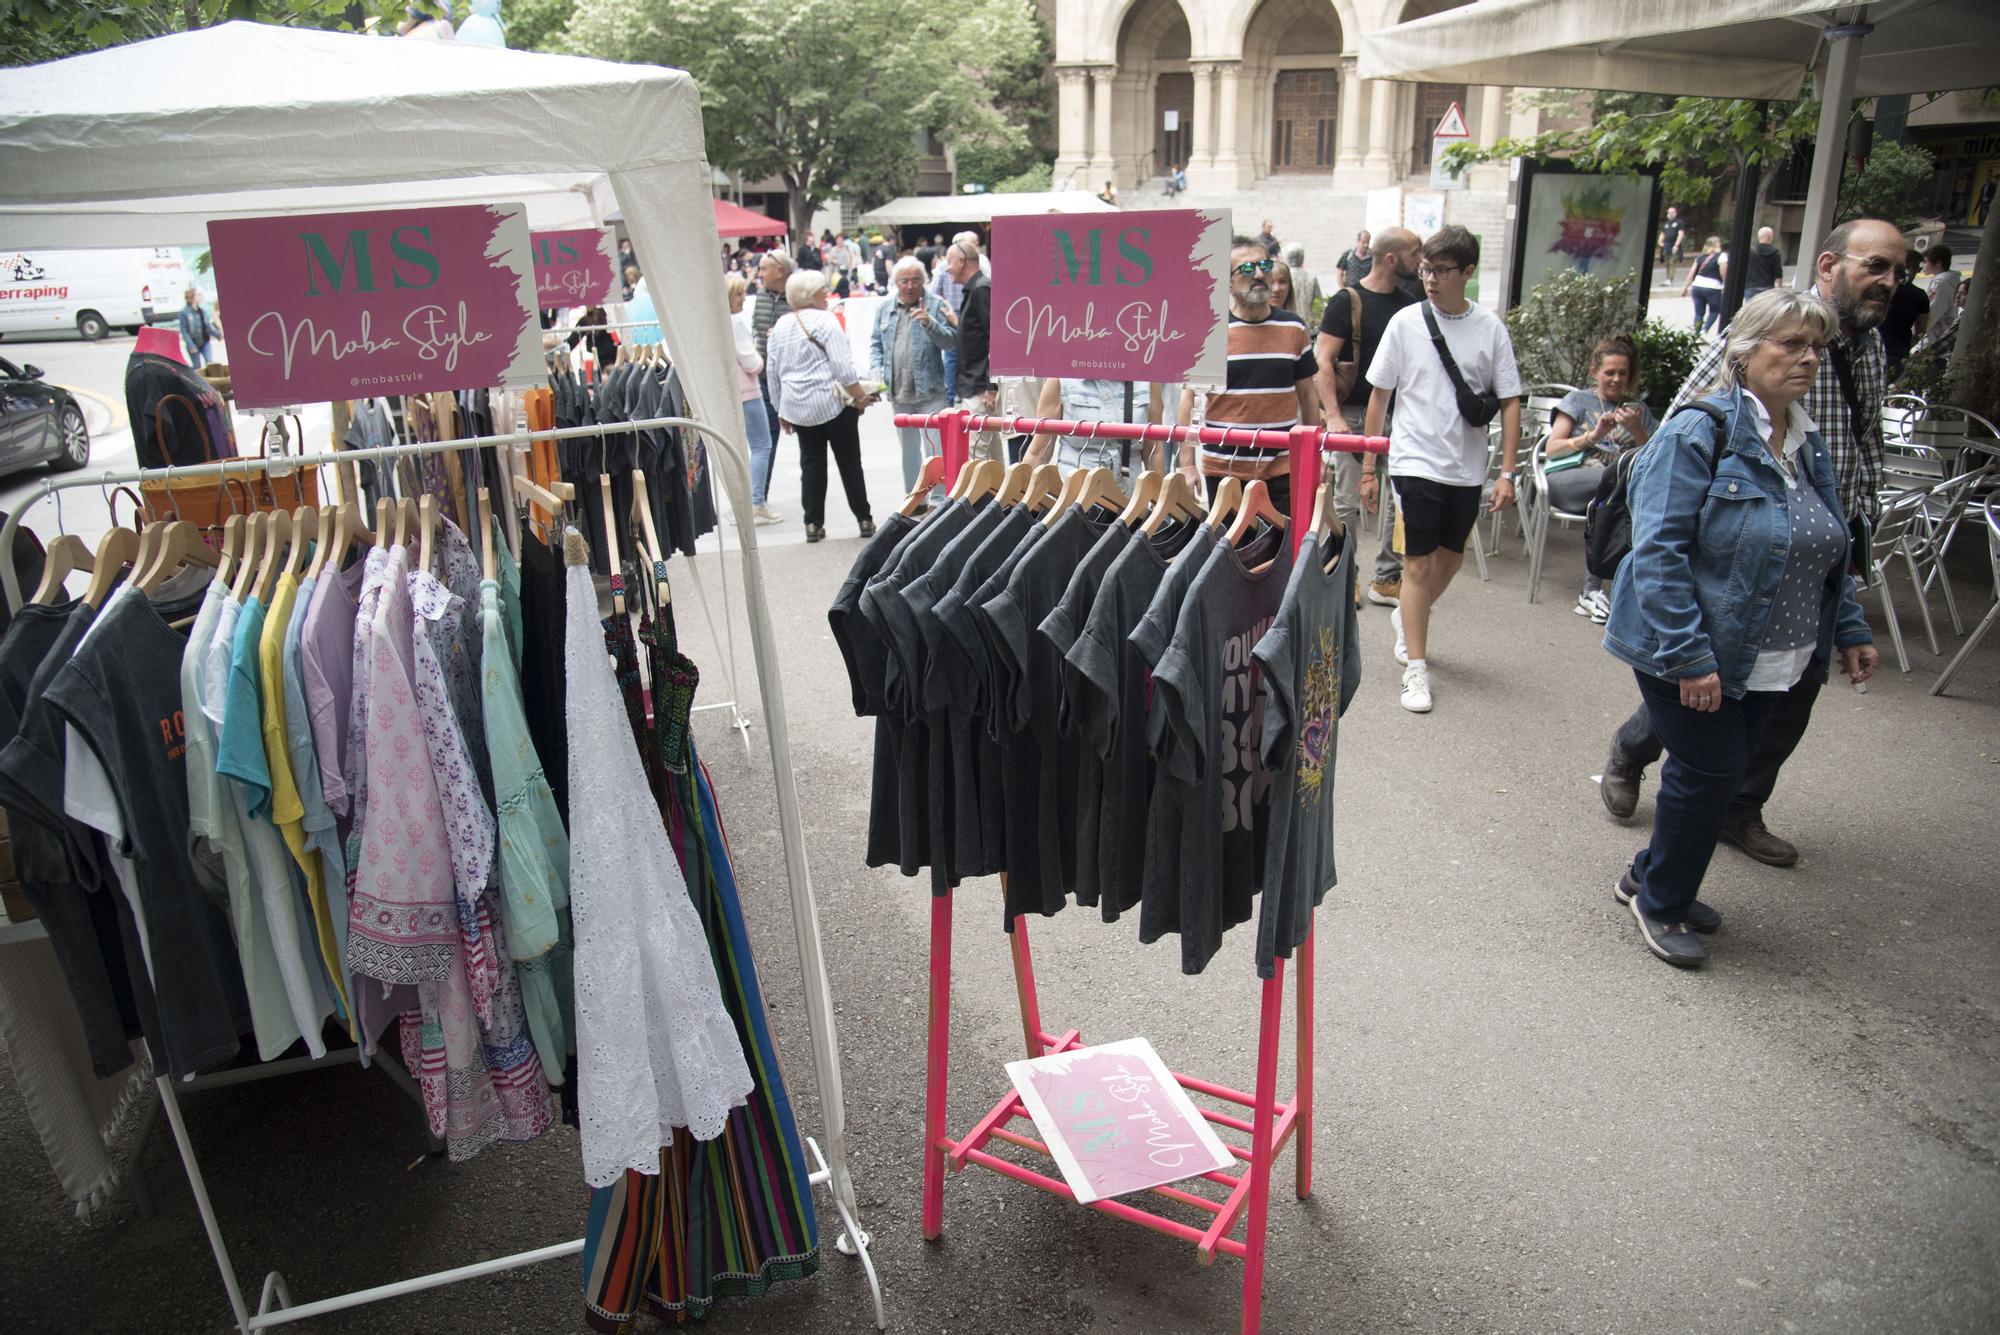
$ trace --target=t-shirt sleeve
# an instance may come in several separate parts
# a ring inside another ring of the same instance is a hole
[[[1343,292],[1335,292],[1328,297],[1321,319],[1319,333],[1345,340],[1352,339],[1350,303]]]
[[[1590,425],[1588,415],[1595,404],[1595,397],[1588,392],[1578,389],[1567,392],[1555,406],[1551,413],[1560,413],[1569,417],[1574,425],[1573,433],[1580,433]]]
[[[1105,642],[1102,627],[1108,620],[1094,614],[1065,657],[1065,677],[1068,688],[1074,695],[1070,709],[1079,722],[1082,734],[1101,759],[1110,760],[1118,728],[1117,710],[1119,701],[1119,657],[1116,646]]]
[[[1161,764],[1168,775],[1183,784],[1193,784],[1202,780],[1206,759],[1202,743],[1206,726],[1205,709],[1196,665],[1182,647],[1179,633],[1154,670],[1155,708],[1163,735],[1171,743],[1162,748]]]
[[[1377,388],[1394,389],[1400,384],[1403,369],[1402,364],[1407,356],[1405,349],[1411,322],[1398,318],[1391,318],[1370,362],[1366,377],[1369,384]]]
[[[1493,351],[1495,376],[1493,393],[1502,399],[1520,396],[1523,386],[1511,339],[1503,322],[1495,316],[1492,322],[1494,345]]]
[[[1310,336],[1302,325],[1300,333],[1302,348],[1295,362],[1294,373],[1295,380],[1309,380],[1316,374],[1317,362]]]
[[[1252,649],[1252,656],[1258,663],[1266,705],[1262,721],[1259,750],[1263,763],[1273,771],[1281,770],[1283,756],[1292,744],[1295,730],[1295,703],[1292,697],[1294,674],[1292,639],[1288,619],[1277,620]]]

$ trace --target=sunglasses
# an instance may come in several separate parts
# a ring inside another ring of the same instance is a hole
[[[1275,261],[1267,258],[1262,260],[1246,262],[1234,266],[1234,273],[1245,275],[1267,274],[1271,273],[1275,266]]]

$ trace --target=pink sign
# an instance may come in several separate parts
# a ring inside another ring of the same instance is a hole
[[[1214,209],[996,217],[992,225],[992,306],[991,367],[995,375],[1046,376],[1221,385],[1226,375],[1230,214]]]
[[[436,207],[214,221],[208,225],[220,311],[227,311],[233,392],[242,407],[279,407],[365,396],[478,387],[527,387],[545,379],[524,210],[517,204]]]
[[[1226,1168],[1234,1159],[1144,1038],[1136,1038],[1007,1063],[1008,1073],[1078,1201],[1088,1203]]]
[[[531,236],[538,307],[546,309],[602,305],[612,301],[617,281],[616,246],[612,233],[604,229],[533,231]]]

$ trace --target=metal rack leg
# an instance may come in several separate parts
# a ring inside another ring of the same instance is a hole
[[[945,1135],[948,1066],[951,963],[952,891],[932,898],[930,945],[930,983],[922,1201],[922,1237],[933,1242],[941,1236],[943,1193],[946,1160],[941,1145]]]
[[[1246,1213],[1246,1251],[1241,1326],[1242,1335],[1256,1335],[1260,1328],[1274,1131],[1279,1038],[1282,1021],[1284,962],[1277,961],[1273,977],[1262,984],[1258,1054],[1250,1166],[1251,1181]]]
[[[170,1077],[156,1077],[155,1085],[173,1133],[204,1229],[229,1299],[237,1330],[244,1335],[248,1335],[250,1317],[209,1197],[199,1163],[187,1134],[181,1111],[172,1089]]]
[[[1297,1107],[1293,1136],[1295,1160],[1295,1188],[1298,1199],[1307,1199],[1311,1193],[1316,1029],[1314,1009],[1316,973],[1315,930],[1311,926],[1298,951],[1295,982],[1297,996],[1295,1096]]]

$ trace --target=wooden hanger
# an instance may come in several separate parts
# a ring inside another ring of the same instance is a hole
[[[88,573],[94,571],[94,556],[88,544],[78,536],[62,533],[50,543],[44,553],[44,570],[42,579],[29,601],[39,605],[52,605],[61,599],[65,592],[64,585],[71,574],[80,571]]]
[[[331,504],[320,506],[316,514],[314,552],[306,573],[309,578],[317,577],[323,572],[329,561],[339,525],[340,506]]]
[[[1219,531],[1240,509],[1243,497],[1243,486],[1240,480],[1234,477],[1226,477],[1221,482],[1213,499],[1209,502],[1207,523],[1211,531]]]
[[[929,494],[943,478],[944,462],[941,456],[932,456],[924,459],[916,483],[898,512],[906,517],[915,515],[929,504]]]
[[[635,530],[644,554],[653,565],[658,606],[664,608],[671,603],[670,587],[664,573],[665,565],[664,549],[660,543],[653,515],[647,483],[642,471],[636,468],[632,471],[633,489],[633,515],[639,521]]]
[[[616,539],[615,524],[616,514],[612,499],[611,480],[608,474],[600,474],[602,506],[602,523],[606,546],[607,568],[610,574],[614,614],[623,617],[626,613],[626,605],[622,589],[621,562],[621,549]]]
[[[1118,485],[1114,471],[1108,468],[1090,469],[1088,482],[1078,502],[1087,511],[1101,508],[1117,514],[1122,513],[1129,504],[1129,499]]]
[[[1078,469],[1071,472],[1064,480],[1060,491],[1045,514],[1044,527],[1052,527],[1067,510],[1078,501],[1089,481],[1088,470]]]
[[[1005,471],[1004,466],[993,460],[980,460],[962,471],[973,474],[961,498],[971,504],[997,492],[1004,478]]]
[[[1031,475],[1021,504],[1033,514],[1042,515],[1061,490],[1062,479],[1060,470],[1054,463],[1037,466]]]
[[[567,503],[574,499],[574,485],[566,482],[555,482],[552,490],[535,482],[524,473],[517,473],[512,478],[517,495],[524,496],[535,502],[541,511],[547,515],[547,519],[536,521],[542,524],[545,530],[564,514]]]
[[[431,571],[437,518],[435,497],[427,493],[421,498],[418,508],[419,548],[419,569],[427,572]]]
[[[1147,470],[1140,475],[1129,504],[1119,517],[1118,522],[1122,527],[1132,527],[1140,522],[1159,498],[1163,482],[1161,475]]]
[[[205,541],[199,528],[190,522],[178,519],[150,526],[164,530],[151,563],[139,565],[138,586],[149,594],[173,574],[191,565],[200,565],[217,569],[219,579],[221,558]]]
[[[1344,526],[1333,503],[1332,477],[1329,472],[1323,479],[1316,493],[1311,528],[1314,533],[1328,540],[1336,556],[1345,538]]]
[[[996,503],[1003,508],[1016,505],[1025,497],[1031,475],[1035,466],[1025,461],[1020,461],[1006,467],[995,496]]]
[[[304,568],[309,546],[316,548],[317,543],[309,543],[309,537],[317,538],[319,522],[318,512],[310,506],[300,506],[292,514],[293,542],[282,571],[297,580]]]
[[[1176,518],[1199,520],[1202,514],[1184,472],[1177,469],[1163,479],[1156,502],[1140,531],[1142,536],[1150,538],[1160,531],[1169,519]]]
[[[394,499],[385,497],[378,500],[376,510],[376,529],[374,543],[378,548],[387,548],[391,543],[395,506]]]
[[[134,582],[139,580],[142,573],[150,569],[157,558],[158,551],[166,534],[164,523],[151,523],[139,527],[139,549],[132,566]]]
[[[397,546],[406,546],[416,539],[420,523],[420,514],[418,501],[410,498],[405,498],[398,502],[395,540]]]
[[[1271,500],[1268,485],[1261,479],[1254,479],[1245,487],[1241,507],[1224,540],[1231,546],[1240,546],[1251,532],[1256,521],[1261,518],[1280,529],[1286,528],[1288,521]]]
[[[259,566],[252,586],[260,601],[268,603],[277,574],[281,566],[279,556],[288,552],[293,543],[293,519],[290,512],[279,510],[268,513],[264,526],[265,542]]]
[[[83,598],[94,608],[101,609],[125,568],[133,563],[139,552],[139,534],[130,529],[115,527],[105,535],[95,554],[91,578]]]

